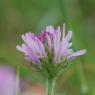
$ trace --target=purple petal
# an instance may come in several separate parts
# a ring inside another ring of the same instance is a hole
[[[24,38],[24,36],[22,36],[22,37],[25,43],[30,47],[32,51],[42,56],[42,54],[38,44],[37,45],[36,38],[37,38],[33,33],[29,32],[30,33],[26,33]]]
[[[28,56],[24,58],[26,59],[26,60],[30,62],[32,61],[34,64],[40,64],[41,63],[39,59],[34,57],[35,56]]]
[[[67,54],[68,46],[69,42],[68,44],[67,40],[63,39],[65,40],[61,43],[58,56],[58,59],[59,61],[62,56],[66,56]]]
[[[72,36],[72,31],[69,31],[65,38],[68,42],[71,40]]]
[[[47,26],[46,28],[46,32],[49,32],[50,34],[54,34],[54,30],[53,26]]]
[[[30,37],[35,36],[33,34],[29,32],[30,33],[25,33],[25,35],[22,35],[22,38],[25,43],[30,47],[32,47],[32,38]]]
[[[17,45],[17,49],[21,51],[22,52],[24,52],[26,57],[25,57],[28,61],[32,61],[33,63],[37,62],[38,64],[40,62],[38,58],[39,58],[39,55],[38,55],[32,51],[30,47],[29,48],[26,44],[22,44],[22,47],[18,46]]]
[[[46,34],[46,32],[42,32],[37,36],[40,41],[43,42],[44,42]]]
[[[21,46],[17,45],[16,48],[18,50],[22,52],[24,52]]]
[[[46,32],[46,36],[48,45],[49,50],[53,49],[52,48],[52,40],[51,42],[52,39],[51,34],[48,32]]]
[[[40,57],[46,56],[45,49],[43,44],[36,36],[32,36],[32,41],[33,39],[32,44],[31,48],[35,51],[34,52],[38,54],[39,54]],[[34,48],[32,48],[32,47],[33,47]]]
[[[26,54],[24,55],[27,55],[27,51],[28,47],[24,44],[21,45],[23,46],[18,46],[18,44],[16,48],[20,51],[24,53]]]
[[[22,47],[22,49],[26,56],[27,54],[28,56],[28,50],[30,53],[30,48],[25,44],[23,42]]]
[[[61,33],[60,27],[57,27],[59,28],[55,31],[54,36],[54,50],[55,58],[56,60],[59,52],[60,46]]]
[[[76,58],[73,56],[69,57],[71,56],[67,57],[67,60],[70,61],[74,60]]]
[[[46,57],[46,54],[45,49],[43,44],[37,37],[36,40],[37,45],[38,43],[39,51],[40,51],[42,56]]]
[[[72,59],[74,57],[80,56],[85,54],[86,52],[85,48],[84,50],[80,50],[74,53],[69,56],[68,55],[68,59]]]
[[[62,56],[67,56],[67,53],[68,49],[72,44],[69,43],[70,40],[72,36],[72,31],[69,31],[69,32],[64,39],[63,38],[61,44],[58,55],[56,56],[58,56],[58,60],[60,60]]]
[[[17,49],[22,52],[25,53],[25,57],[29,60],[31,60],[31,61],[39,63],[39,58],[44,57],[42,56],[46,56],[46,55],[45,51],[44,46],[40,40],[39,41],[38,37],[36,37],[33,33],[29,32],[30,33],[25,33],[25,35],[22,35],[22,39],[23,39],[25,43],[22,44],[22,46],[17,46]]]

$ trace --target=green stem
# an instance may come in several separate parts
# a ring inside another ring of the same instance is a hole
[[[17,68],[16,81],[16,95],[20,95],[19,84],[19,67],[20,69],[19,64]]]
[[[54,94],[55,84],[55,80],[53,79],[54,80],[48,79],[47,84],[47,94],[45,95],[56,95]]]

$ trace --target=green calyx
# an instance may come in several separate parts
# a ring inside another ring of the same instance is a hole
[[[60,76],[68,66],[68,62],[66,58],[64,57],[61,61],[60,63],[54,63],[54,56],[51,54],[49,54],[48,57],[40,59],[41,61],[41,63],[39,64],[32,64],[34,63],[31,64],[34,69],[40,73],[45,77],[48,79],[53,79],[58,77],[56,76]]]

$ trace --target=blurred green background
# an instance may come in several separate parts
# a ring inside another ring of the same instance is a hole
[[[16,45],[22,43],[21,36],[21,34],[31,31],[37,34],[46,26],[49,25],[59,26],[58,25],[62,26],[63,23],[65,23],[67,28],[73,31],[73,48],[76,50],[83,48],[87,49],[87,54],[73,61],[73,64],[69,70],[62,76],[60,78],[58,82],[57,91],[58,89],[58,94],[56,95],[95,95],[95,0],[0,0],[0,63],[2,64],[6,64],[14,67],[15,69],[19,64],[20,66],[20,75],[26,77],[31,80],[35,83],[35,82],[43,84],[45,83],[45,80],[37,73],[32,70],[27,61],[24,60],[23,54],[22,54],[16,50]]]

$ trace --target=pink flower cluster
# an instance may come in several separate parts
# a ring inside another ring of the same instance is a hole
[[[16,75],[15,71],[11,68],[7,66],[4,66],[0,65],[0,95],[16,95]]]
[[[52,52],[53,58],[54,63],[60,63],[62,59],[62,58],[66,58],[68,61],[73,59],[78,56],[82,55],[86,53],[86,50],[85,49],[74,52],[73,51],[70,47],[72,46],[72,43],[70,42],[72,37],[72,31],[69,31],[66,35],[65,32],[65,25],[63,25],[63,27],[62,31],[60,27],[59,27],[56,29],[53,28],[53,26],[47,26],[45,30],[40,33],[40,35],[36,36],[32,33],[31,32],[27,33],[24,34],[26,35],[22,35],[22,38],[24,42],[21,46],[17,45],[16,49],[17,47],[17,49],[25,54],[25,58],[29,61],[33,62],[34,63],[41,63],[41,60],[40,59],[48,57],[50,53],[51,54]]]

